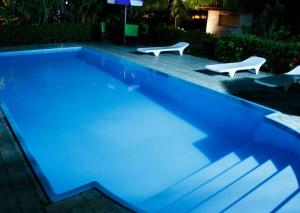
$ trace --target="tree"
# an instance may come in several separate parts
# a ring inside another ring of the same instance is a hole
[[[144,4],[142,8],[141,9],[145,11],[166,11],[168,7],[168,2],[170,1],[166,0],[143,0]]]
[[[211,7],[215,7],[222,8],[235,11],[240,11],[240,10],[244,11],[245,10],[247,11],[255,9],[259,8],[262,8],[262,4],[263,5],[266,3],[262,0],[185,0],[184,3],[185,4],[187,8],[189,8],[193,10],[197,7],[207,7],[205,6]]]
[[[238,8],[241,1],[237,0],[186,0],[185,3],[187,5],[189,5],[189,7],[194,8],[197,6],[207,6],[218,7],[227,9],[231,9],[236,10]]]
[[[182,1],[183,0],[173,0],[171,4],[170,12],[172,17],[174,18],[174,23],[176,29],[179,25],[181,20],[186,18],[188,15],[185,6]]]
[[[286,18],[285,12],[285,8],[283,4],[278,0],[273,4],[266,4],[264,11],[263,11],[255,21],[254,25],[253,23],[254,28],[253,29],[256,34],[268,39],[280,39],[288,38],[290,35],[290,28],[286,23],[285,16]]]
[[[72,22],[87,22],[91,23],[96,22],[99,17],[103,12],[103,7],[105,0],[40,0],[0,0],[0,16],[4,21],[6,23],[40,23],[49,23]]]
[[[80,1],[76,0],[74,6],[69,14],[71,16],[73,15],[71,14],[76,14],[76,21],[84,23],[95,23],[96,21],[103,12],[104,3],[103,1],[95,0],[84,0]]]

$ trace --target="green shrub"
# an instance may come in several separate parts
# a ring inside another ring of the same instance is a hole
[[[214,52],[216,41],[216,39],[210,34],[209,34],[202,32],[193,31],[189,31],[185,34],[182,34],[182,37],[179,39],[186,41],[190,43],[190,47],[187,49],[187,53],[189,53],[193,55],[211,58],[214,58]]]
[[[172,27],[170,27],[166,25],[160,25],[160,26],[152,28],[150,28],[149,34],[150,39],[149,41],[154,45],[168,45],[178,41],[179,38],[180,40],[180,34],[182,33],[181,31],[174,28],[174,26]]]
[[[0,26],[0,46],[17,45],[30,44],[51,43],[72,42],[76,42],[93,41],[97,39],[98,32],[96,27],[92,25],[86,24],[69,23],[67,24],[52,24],[30,25],[6,25]]]
[[[225,62],[239,61],[245,59],[250,56],[254,55],[263,57],[267,59],[267,61],[263,68],[265,71],[269,71],[275,73],[281,73],[286,71],[294,67],[300,63],[300,42],[290,42],[290,43],[275,41],[264,39],[251,35],[230,35],[221,38],[216,42],[215,56],[217,60]]]

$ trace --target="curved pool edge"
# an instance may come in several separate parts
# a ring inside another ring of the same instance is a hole
[[[296,132],[300,134],[300,118],[299,116],[295,116],[286,114],[279,111],[272,113],[266,116],[270,119],[277,123],[279,123],[284,126],[288,128],[289,129],[291,129]]]

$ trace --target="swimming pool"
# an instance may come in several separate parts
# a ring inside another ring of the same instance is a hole
[[[89,48],[74,47],[66,48],[0,53],[0,88],[1,106],[25,153],[45,190],[52,201],[57,201],[91,188],[97,188],[122,204],[136,211],[193,212],[216,212],[224,210],[238,213],[249,206],[261,212],[277,209],[288,210],[299,207],[299,135],[265,117],[275,111],[240,99],[213,91],[130,62]]]

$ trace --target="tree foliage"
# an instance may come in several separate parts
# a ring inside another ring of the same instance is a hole
[[[168,9],[169,1],[170,0],[143,0],[144,4],[142,8],[141,9],[145,11],[157,11],[155,12],[166,11]]]
[[[38,0],[1,0],[0,5],[0,16],[7,23],[32,23],[30,24],[39,23],[51,23],[72,22],[76,22],[89,23],[95,21],[99,17],[103,11],[104,0]]]
[[[171,4],[170,13],[171,15],[174,19],[175,28],[177,28],[180,23],[181,20],[186,18],[188,15],[187,11],[186,10],[185,6],[182,1],[183,0],[173,0]]]
[[[276,0],[275,4],[266,4],[265,8],[263,11],[254,22],[252,31],[256,34],[268,39],[283,40],[287,40],[290,36],[289,30],[290,27],[286,24],[285,17],[286,17],[285,6],[278,0]]]
[[[189,8],[194,9],[198,6],[207,6],[223,8],[234,10],[236,10],[240,7],[241,3],[241,1],[239,0],[186,0],[185,3]]]

